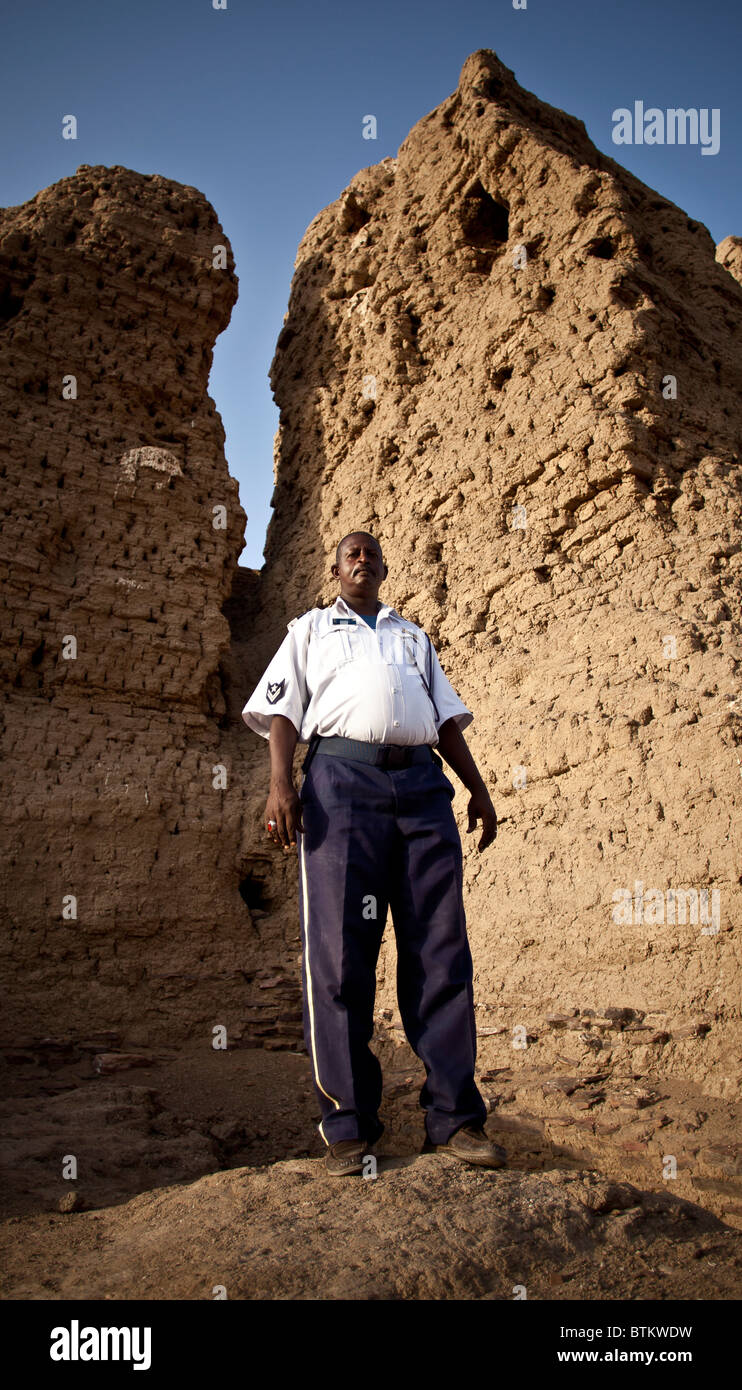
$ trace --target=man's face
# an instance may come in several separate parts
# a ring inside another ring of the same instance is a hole
[[[360,533],[346,538],[341,548],[339,562],[332,567],[333,576],[340,581],[342,591],[360,599],[375,597],[382,581],[386,577],[387,571],[379,544],[375,539]]]

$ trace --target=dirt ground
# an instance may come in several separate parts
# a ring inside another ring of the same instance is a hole
[[[418,1093],[425,1073],[409,1048],[389,1031],[374,1040],[385,1073],[384,1134],[376,1147],[376,1175],[338,1179],[327,1176],[308,1056],[302,1051],[239,1048],[219,1053],[196,1043],[135,1061],[120,1041],[114,1053],[52,1039],[33,1053],[5,1053],[2,1295],[6,1299],[426,1299],[507,1300],[520,1296],[548,1300],[735,1299],[742,1290],[742,1192],[737,1151],[721,1138],[735,1132],[729,1103],[698,1096],[677,1082],[649,1086],[646,1078],[619,1077],[514,1063],[493,1037],[481,1039],[478,1081],[491,1109],[486,1129],[508,1149],[508,1168],[492,1171],[473,1168],[443,1154],[420,1154],[424,1136]],[[63,1162],[73,1156],[78,1177],[62,1177]],[[676,1159],[677,1177],[666,1178],[668,1154]]]

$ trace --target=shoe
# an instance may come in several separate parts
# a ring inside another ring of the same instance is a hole
[[[491,1141],[482,1127],[474,1124],[466,1124],[458,1129],[444,1145],[434,1145],[429,1140],[423,1151],[443,1152],[475,1165],[497,1168],[507,1165],[507,1155],[505,1149]]]
[[[338,1142],[331,1146],[325,1157],[325,1168],[329,1175],[340,1176],[363,1173],[364,1159],[372,1153],[373,1146],[362,1139],[351,1139]]]

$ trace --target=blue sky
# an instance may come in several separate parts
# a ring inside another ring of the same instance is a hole
[[[595,144],[708,227],[715,241],[742,232],[740,62],[742,10],[739,0],[620,0],[527,0],[526,9],[513,9],[513,0],[378,0],[365,4],[342,0],[227,0],[227,9],[215,10],[211,0],[39,0],[3,6],[0,69],[0,204],[19,205],[82,164],[118,164],[197,186],[211,201],[233,246],[241,292],[229,326],[217,341],[209,389],[225,424],[228,462],[249,519],[240,564],[260,568],[273,484],[273,438],[279,417],[266,377],[287,306],[297,244],[317,211],[338,197],[358,169],[395,154],[414,123],[454,91],[464,59],[479,47],[493,48],[524,87],[582,119]],[[720,153],[703,157],[699,146],[612,144],[612,111],[638,101],[658,107],[720,108]],[[61,139],[62,116],[72,113],[78,118],[78,140]],[[362,139],[362,119],[371,112],[378,120],[376,141]]]

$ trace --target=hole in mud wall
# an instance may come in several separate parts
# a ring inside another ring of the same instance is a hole
[[[240,881],[239,888],[240,895],[249,909],[255,909],[266,910],[269,904],[269,900],[264,881],[256,875],[249,874]]]
[[[595,239],[589,243],[587,250],[587,254],[592,257],[603,259],[611,259],[615,256],[616,248],[614,241],[609,237]]]
[[[506,205],[498,203],[483,187],[478,180],[468,192],[460,210],[460,221],[465,240],[470,246],[481,249],[492,249],[508,240],[509,232],[509,210]]]
[[[23,307],[24,300],[14,293],[10,287],[6,285],[0,289],[0,322],[7,323],[20,312]]]
[[[474,89],[475,94],[487,100],[494,101],[497,97],[502,89],[502,83],[500,79],[492,75],[482,75]]]

